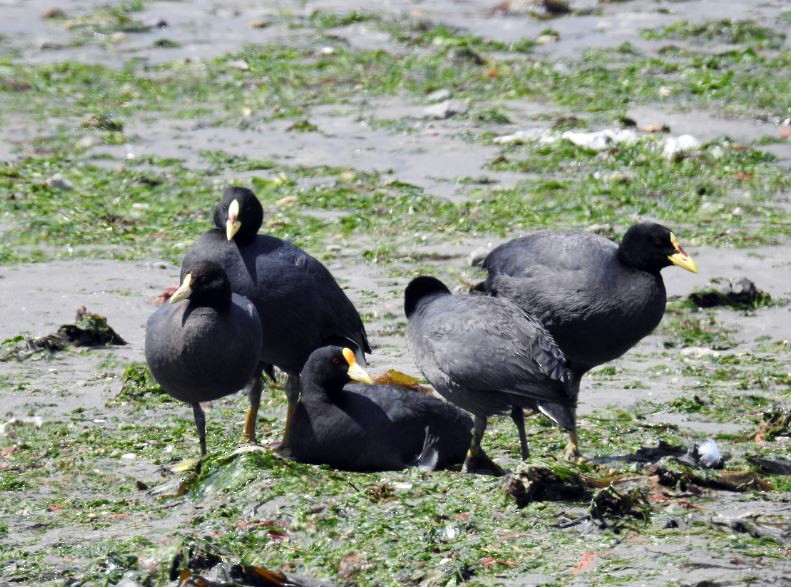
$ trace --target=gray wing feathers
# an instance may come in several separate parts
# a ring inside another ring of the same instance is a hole
[[[534,320],[509,301],[497,298],[443,296],[432,303],[431,311],[424,318],[419,352],[428,354],[422,362],[429,361],[451,382],[470,391],[500,391],[544,401],[565,403],[569,400],[564,391],[567,372],[563,355],[549,334]]]

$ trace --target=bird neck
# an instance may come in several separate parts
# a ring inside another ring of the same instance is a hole
[[[303,371],[301,375],[301,391],[300,400],[311,401],[327,401],[334,395],[341,392],[345,384],[343,381],[329,381],[320,374]]]
[[[622,242],[617,251],[617,257],[620,263],[630,268],[650,273],[658,276],[662,267],[656,265],[656,262],[652,259],[647,259],[643,256],[635,253]]]
[[[190,298],[190,305],[194,307],[209,307],[219,312],[226,312],[230,308],[232,301],[232,295],[229,284],[227,287],[224,286],[196,292]]]

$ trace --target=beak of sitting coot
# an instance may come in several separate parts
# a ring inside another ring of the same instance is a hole
[[[231,241],[240,228],[242,223],[238,220],[239,216],[239,202],[235,198],[229,206],[228,215],[228,219],[226,222],[226,236],[228,241]]]
[[[345,359],[349,366],[347,373],[351,380],[362,383],[373,384],[374,382],[364,369],[357,363],[354,352],[348,348],[343,348],[342,352]]]
[[[169,303],[176,303],[184,299],[189,298],[192,292],[191,285],[191,274],[187,274],[184,279],[182,283],[176,291],[172,295],[169,299]]]
[[[671,243],[676,252],[668,257],[668,258],[673,264],[696,274],[698,271],[697,265],[690,255],[682,248],[675,234],[671,233],[670,237]]]

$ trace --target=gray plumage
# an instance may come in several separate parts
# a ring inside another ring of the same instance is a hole
[[[538,401],[570,405],[574,399],[567,394],[566,385],[569,377],[562,352],[540,323],[507,300],[475,296],[456,296],[441,292],[424,296],[409,319],[407,330],[408,344],[418,368],[441,395],[469,412],[486,417],[507,412],[514,404],[533,409]]]
[[[225,312],[209,307],[183,303],[175,305],[165,304],[149,317],[146,327],[145,356],[154,377],[171,396],[185,402],[205,402],[215,400],[240,390],[250,381],[260,353],[261,327],[255,307],[248,299],[233,293],[231,303]]]
[[[666,227],[653,223],[640,223],[628,228],[620,245],[587,231],[542,232],[509,241],[493,250],[484,260],[483,267],[488,273],[487,279],[475,288],[491,295],[512,300],[522,309],[534,315],[552,335],[566,357],[572,376],[573,395],[577,397],[582,376],[593,367],[621,356],[658,325],[665,311],[666,293],[660,270],[673,264],[696,273],[697,266]],[[576,434],[572,434],[566,453],[570,456],[578,454]],[[538,405],[543,411],[553,413],[554,405]]]
[[[349,470],[397,470],[412,466],[433,470],[462,462],[471,438],[472,420],[466,413],[449,403],[419,392],[390,385],[348,384],[347,365],[342,356],[340,347],[328,346],[312,353],[301,376],[301,393],[293,418],[289,454],[297,460]]]
[[[215,400],[238,391],[251,382],[259,361],[262,335],[261,323],[254,305],[246,298],[232,293],[225,273],[219,265],[201,260],[188,268],[190,280],[184,281],[172,299],[188,298],[188,301],[177,304],[165,304],[150,316],[146,324],[145,357],[153,376],[171,396],[192,405],[200,442],[202,455],[206,453],[205,432],[205,417],[199,403]],[[258,405],[251,397],[251,410],[248,415],[254,423]]]
[[[531,313],[550,331],[578,376],[595,366],[619,357],[656,327],[662,318],[666,302],[665,286],[658,270],[645,270],[623,262],[618,254],[618,245],[603,237],[588,232],[543,232],[507,242],[494,250],[486,258],[482,267],[490,273],[482,287],[488,293],[513,300],[520,308]]]
[[[405,312],[408,319],[407,334],[408,344],[417,366],[437,391],[449,401],[474,414],[474,431],[464,469],[471,470],[477,461],[485,461],[484,469],[501,472],[479,447],[490,416],[510,412],[519,433],[522,458],[527,458],[529,454],[523,420],[523,408],[539,409],[566,429],[573,429],[576,398],[564,357],[554,341],[540,323],[508,300],[476,296],[453,296],[438,279],[423,276],[412,280],[405,291]]]
[[[290,374],[297,375],[312,351],[321,346],[347,339],[355,346],[360,360],[364,361],[363,352],[371,352],[363,324],[355,307],[323,264],[299,248],[279,238],[257,234],[262,222],[263,212],[260,203],[252,192],[244,188],[227,188],[215,211],[214,218],[217,227],[202,234],[187,253],[182,264],[182,275],[195,259],[208,259],[221,265],[228,275],[233,291],[250,299],[255,305],[264,326],[261,359],[263,363],[276,366]],[[235,199],[240,202],[240,218],[242,227],[232,240],[227,240],[224,224],[227,220],[229,204]]]

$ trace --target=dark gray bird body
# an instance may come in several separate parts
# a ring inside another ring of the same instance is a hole
[[[172,397],[188,403],[212,401],[240,390],[249,383],[260,357],[261,325],[254,305],[244,297],[233,294],[230,306],[225,310],[185,303],[175,305],[165,304],[149,317],[146,327],[145,356],[154,377]]]
[[[535,409],[538,401],[566,406],[573,405],[575,399],[567,394],[568,375],[563,355],[541,324],[507,300],[496,298],[437,294],[424,297],[409,320],[407,330],[408,342],[418,368],[441,395],[465,410],[485,418],[507,412],[514,406]],[[569,428],[572,424],[561,417],[559,424]]]
[[[228,187],[215,209],[213,219],[217,228],[206,231],[188,251],[182,264],[182,276],[194,259],[208,259],[221,265],[227,274],[233,291],[249,298],[256,306],[263,328],[259,372],[249,393],[252,407],[258,405],[263,387],[260,372],[265,371],[274,378],[273,365],[288,373],[286,392],[289,403],[283,442],[288,445],[290,423],[299,393],[299,374],[312,350],[328,344],[352,345],[359,361],[364,364],[366,352],[371,352],[364,326],[355,307],[323,264],[296,246],[276,237],[257,234],[263,220],[263,208],[251,190],[239,187]]]
[[[577,232],[543,232],[510,241],[496,248],[486,258],[482,267],[490,272],[482,288],[493,295],[513,300],[519,307],[535,316],[547,328],[563,351],[576,376],[580,376],[593,367],[621,356],[657,326],[663,315],[666,302],[665,287],[659,271],[646,271],[624,263],[618,255],[618,245],[605,238],[591,233]]]
[[[486,471],[501,475],[504,471],[488,457],[480,446],[489,417],[509,411],[518,431],[522,458],[528,458],[529,452],[524,424],[524,408],[538,409],[566,429],[573,430],[575,426],[576,389],[572,384],[564,356],[550,335],[539,322],[509,300],[482,296],[453,296],[444,284],[433,277],[423,276],[412,279],[405,291],[405,313],[408,319],[407,334],[408,344],[416,364],[426,378],[443,397],[473,414],[473,434],[464,465],[466,471]]]
[[[672,264],[697,273],[697,265],[683,249],[672,232],[662,225],[646,222],[630,226],[619,245],[603,237],[583,231],[542,232],[509,241],[493,250],[482,263],[488,278],[476,288],[492,295],[512,300],[522,309],[534,315],[550,332],[566,357],[572,376],[573,395],[577,397],[582,376],[593,367],[620,357],[656,327],[665,313],[666,293],[660,270]],[[566,455],[578,455],[576,434],[572,434]]]
[[[255,305],[264,328],[261,361],[267,364],[272,364],[289,373],[298,374],[311,352],[336,338],[348,338],[367,353],[370,349],[362,322],[354,306],[323,264],[291,243],[272,236],[258,235],[245,242],[228,241],[223,230],[211,229],[200,236],[186,255],[182,264],[182,276],[194,259],[207,259],[222,265],[228,275],[233,291],[250,299]]]
[[[341,370],[335,377],[338,367],[330,362],[330,354],[342,350],[336,347],[325,347],[312,354],[301,375],[302,392],[293,417],[289,447],[290,455],[300,461],[318,464],[328,464],[335,468],[350,470],[397,470],[416,465],[430,469],[446,467],[463,461],[471,438],[472,420],[466,413],[439,399],[411,390],[389,385],[344,384],[348,379]]]
[[[169,301],[148,318],[146,329],[145,356],[153,376],[171,396],[191,404],[200,442],[201,454],[206,455],[205,415],[199,403],[216,399],[235,392],[250,383],[249,407],[245,424],[244,440],[253,441],[260,394],[256,392],[256,379],[260,382],[260,360],[262,336],[261,322],[253,303],[246,298],[232,293],[227,275],[219,264],[204,259],[190,265],[179,288],[174,292]],[[186,299],[188,302],[172,305]]]

